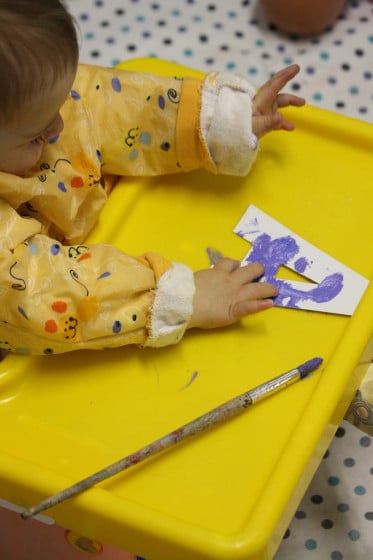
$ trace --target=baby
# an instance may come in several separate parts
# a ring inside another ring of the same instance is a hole
[[[213,268],[194,272],[185,264],[169,262],[153,251],[135,258],[108,244],[87,245],[85,240],[97,220],[117,177],[174,173],[203,168],[215,173],[244,175],[249,172],[258,152],[258,139],[270,131],[294,129],[277,109],[291,105],[300,106],[305,102],[301,97],[279,92],[300,70],[296,65],[284,68],[257,91],[242,77],[230,74],[210,73],[204,79],[167,77],[78,64],[78,45],[74,22],[59,0],[0,0],[0,70],[3,77],[0,93],[0,348],[23,354],[50,354],[82,349],[99,349],[131,344],[156,347],[177,343],[188,329],[197,327],[206,329],[229,325],[247,315],[270,308],[278,291],[272,284],[256,281],[263,273],[263,265],[256,263],[241,267],[238,261],[223,257]]]

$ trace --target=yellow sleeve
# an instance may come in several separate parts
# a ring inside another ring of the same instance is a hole
[[[40,233],[42,227],[36,220],[20,217],[10,205],[0,200],[0,279],[0,347],[21,354],[50,354],[82,349],[100,349],[131,344],[147,346],[159,346],[177,342],[184,333],[192,308],[193,287],[192,272],[183,265],[171,264],[158,255],[152,253],[139,257],[130,257],[112,246],[103,244],[64,246],[57,241]],[[184,298],[183,307],[174,304],[174,294],[181,290]],[[163,301],[168,302],[174,313],[166,314]],[[161,303],[161,308],[157,305],[154,312],[154,303],[158,298]],[[182,279],[174,272],[182,270]],[[171,284],[163,280],[171,276]]]
[[[70,99],[64,109],[65,129],[73,128],[97,137],[97,143],[100,147],[101,166],[103,175],[136,176],[169,174],[201,168],[216,172],[216,168],[200,130],[201,94],[202,81],[190,78],[164,77],[152,74],[82,65],[79,69]]]

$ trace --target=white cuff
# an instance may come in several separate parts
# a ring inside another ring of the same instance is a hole
[[[256,158],[258,145],[258,140],[252,131],[252,100],[255,95],[255,88],[241,76],[227,73],[211,73],[206,78],[202,87],[201,114],[200,121],[201,131],[212,158],[217,168],[219,173],[231,175],[246,175],[250,170]]]
[[[173,263],[171,267],[159,279],[151,316],[149,328],[149,335],[144,345],[146,347],[160,347],[175,344],[180,341],[184,334],[193,311],[193,298],[195,290],[194,275],[191,269],[185,265],[180,263]]]

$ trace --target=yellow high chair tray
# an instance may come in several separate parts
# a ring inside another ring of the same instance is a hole
[[[373,289],[369,286],[352,317],[278,308],[248,317],[234,327],[207,332],[188,332],[181,344],[163,349],[120,348],[115,350],[74,352],[67,355],[40,357],[8,355],[0,365],[0,498],[26,508],[114,462],[224,402],[318,355],[324,359],[323,367],[310,378],[284,390],[226,422],[170,448],[44,513],[63,526],[153,560],[267,560],[273,557],[288,524],[372,358],[373,349],[369,342],[373,328]],[[124,178],[115,188],[89,241],[113,243],[132,255],[155,249],[170,259],[189,263],[195,270],[209,266],[205,248],[213,246],[224,254],[241,260],[251,246],[232,231],[249,204],[255,205],[317,247],[370,280],[373,275],[373,229],[371,224],[373,203],[373,129],[371,125],[311,107],[288,111],[297,128],[294,133],[276,132],[262,139],[260,156],[248,178],[221,177],[202,172],[154,178]],[[151,58],[125,62],[123,68],[177,75],[196,72]]]

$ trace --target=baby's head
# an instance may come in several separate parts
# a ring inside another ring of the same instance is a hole
[[[64,126],[59,111],[68,94],[75,76],[78,60],[78,44],[74,21],[59,0],[0,0],[0,73],[2,77],[2,84],[0,90],[0,171],[22,176],[37,163],[40,157],[44,144],[58,135]]]

